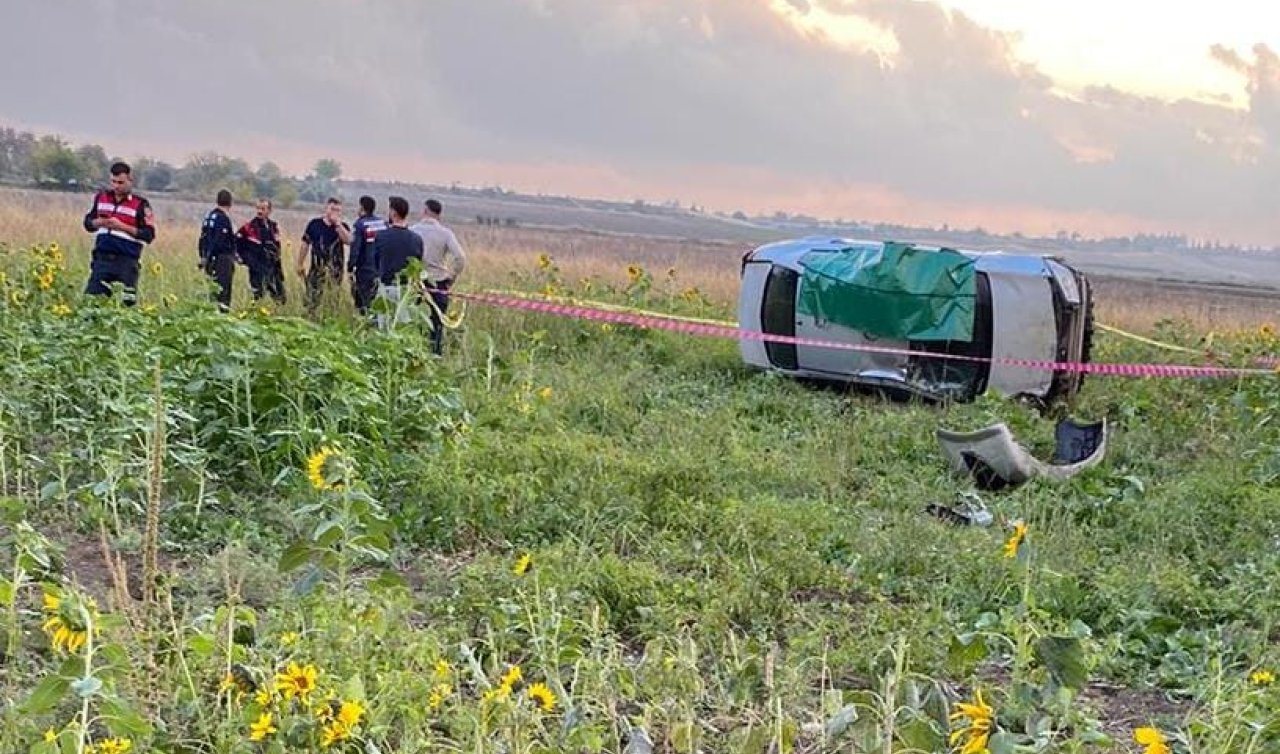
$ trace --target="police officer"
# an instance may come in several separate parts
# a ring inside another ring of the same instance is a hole
[[[220,289],[211,296],[218,304],[220,311],[230,311],[237,251],[237,246],[229,211],[232,205],[232,194],[224,188],[217,193],[216,206],[207,214],[203,223],[199,243],[201,266],[209,277],[218,285]]]
[[[93,205],[84,218],[83,227],[95,235],[90,274],[84,294],[98,296],[111,296],[111,283],[119,283],[123,288],[122,301],[127,307],[136,304],[141,255],[144,246],[153,242],[156,235],[153,212],[148,201],[132,192],[131,166],[123,162],[116,162],[110,168],[111,188],[96,193]]]
[[[259,198],[257,204],[257,215],[238,231],[237,238],[240,257],[248,268],[250,285],[255,302],[259,300],[267,293],[279,304],[286,303],[281,253],[281,238],[278,224],[270,217],[273,207],[271,200],[267,198]]]
[[[376,235],[387,226],[375,213],[376,203],[375,198],[365,195],[359,199],[360,214],[353,226],[348,270],[352,276],[352,290],[355,306],[362,316],[367,314],[369,306],[378,292],[378,264],[373,252]]]

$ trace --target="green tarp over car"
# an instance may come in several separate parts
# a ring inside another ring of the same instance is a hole
[[[971,341],[973,337],[976,300],[975,261],[957,251],[922,249],[913,245],[890,243],[811,252],[801,257],[802,275],[797,312],[881,338],[924,341]]]

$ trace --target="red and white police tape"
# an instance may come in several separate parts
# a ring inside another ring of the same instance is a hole
[[[456,298],[499,307],[613,324],[619,324],[648,329],[656,329],[707,337],[780,343],[863,352],[985,363],[989,362],[1030,369],[1116,376],[1182,378],[1209,377],[1279,376],[1280,358],[1260,359],[1261,368],[1159,364],[1153,363],[1096,363],[1066,362],[998,357],[989,358],[928,352],[773,334],[747,330],[736,327],[666,317],[658,313],[638,313],[543,301],[483,292],[466,292],[451,290],[442,292]]]

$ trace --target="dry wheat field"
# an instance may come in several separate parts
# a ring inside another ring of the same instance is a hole
[[[737,293],[740,255],[751,247],[748,243],[619,235],[578,228],[491,227],[475,225],[467,218],[457,222],[445,215],[468,251],[469,272],[463,287],[472,289],[505,285],[534,266],[541,254],[554,258],[567,285],[589,280],[621,286],[627,284],[629,266],[642,266],[675,293],[694,288],[726,317],[732,312]],[[1099,319],[1107,324],[1149,333],[1170,321],[1202,333],[1247,330],[1276,321],[1280,313],[1280,291],[1119,277],[1093,277]],[[79,227],[87,196],[20,190],[0,190],[0,241],[15,247],[58,240],[87,248],[91,238]],[[160,231],[156,244],[148,250],[149,258],[173,266],[194,268],[199,221],[208,207],[191,201],[162,198],[154,202]],[[299,208],[274,212],[288,243],[287,253],[291,259],[303,227],[314,213]],[[233,207],[233,220],[239,224],[251,218],[252,206]]]

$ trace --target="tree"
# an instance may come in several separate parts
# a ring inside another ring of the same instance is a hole
[[[33,177],[36,182],[42,184],[51,184],[63,187],[70,187],[84,182],[86,178],[86,168],[79,156],[58,136],[48,135],[43,137],[37,142],[32,158]]]
[[[234,187],[252,193],[254,174],[245,161],[237,158],[229,158],[213,152],[204,152],[193,156],[179,171],[176,179],[180,188],[190,192],[205,195],[224,188],[230,189]]]
[[[176,169],[169,163],[145,157],[141,157],[136,160],[133,167],[135,175],[141,188],[148,191],[164,191],[170,189],[175,179]]]
[[[336,181],[340,176],[342,171],[340,163],[331,158],[324,158],[317,161],[313,170],[315,176],[323,181],[330,182]]]
[[[272,162],[268,161],[261,164],[254,175],[255,190],[259,197],[276,198],[284,186],[292,183],[292,179],[286,177],[280,167]]]
[[[75,153],[83,165],[86,174],[91,181],[105,180],[112,163],[102,146],[95,144],[88,144],[80,147]]]
[[[13,129],[3,129],[0,133],[0,151],[4,156],[0,162],[3,166],[3,174],[11,178],[32,179],[34,172],[32,162],[37,141],[33,133],[29,132],[18,132]]]
[[[273,200],[276,205],[283,209],[288,209],[294,206],[298,199],[298,190],[292,182],[285,182],[277,189]]]

